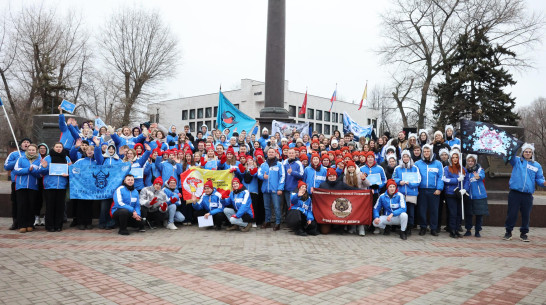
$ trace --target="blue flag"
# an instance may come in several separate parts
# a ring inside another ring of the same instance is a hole
[[[466,153],[479,154],[494,155],[507,158],[508,161],[515,155],[523,143],[508,132],[492,124],[472,121],[462,119],[460,122],[462,137],[461,135],[462,152]]]
[[[219,93],[219,102],[217,115],[217,119],[218,129],[222,130],[229,129],[231,133],[236,126],[238,133],[244,130],[250,132],[256,123],[256,120],[250,117],[242,112],[238,109],[225,97],[221,91]]]
[[[357,140],[361,137],[367,137],[371,136],[373,129],[373,125],[364,126],[361,126],[350,118],[350,117],[345,111],[343,114],[343,132],[346,133],[352,132],[354,135],[354,140]]]
[[[122,183],[126,175],[130,171],[131,165],[128,163],[122,163],[111,165],[84,165],[76,163],[70,166],[69,173],[70,195],[70,199],[97,200],[108,199],[112,198],[115,191]]]
[[[0,106],[3,106],[3,103],[0,97]]]

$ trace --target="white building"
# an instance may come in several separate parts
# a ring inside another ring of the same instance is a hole
[[[364,107],[357,112],[359,105],[342,101],[335,101],[330,113],[330,97],[321,97],[308,94],[307,105],[307,114],[298,116],[306,92],[295,92],[289,90],[288,81],[285,81],[285,107],[288,111],[291,119],[297,122],[309,122],[311,127],[320,134],[331,135],[336,130],[343,131],[343,112],[347,112],[358,124],[363,125],[373,124],[376,129],[379,115],[379,111],[375,109]],[[208,126],[209,130],[216,125],[217,112],[219,97],[218,92],[208,94],[162,101],[148,105],[148,112],[151,122],[157,122],[168,128],[173,124],[180,130],[187,124],[193,133],[203,124]],[[224,95],[239,109],[246,114],[259,120],[260,110],[264,107],[265,83],[256,80],[242,79],[240,89],[229,91],[223,91]]]

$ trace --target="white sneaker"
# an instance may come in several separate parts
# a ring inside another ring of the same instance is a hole
[[[44,217],[40,219],[40,224],[38,225],[42,226],[45,226],[45,217]]]
[[[35,220],[34,225],[35,227],[40,225],[40,220],[39,216],[35,216]]]
[[[173,224],[175,223],[168,223],[166,227],[167,229],[172,230],[177,230],[177,227]]]
[[[358,235],[361,236],[365,236],[365,230],[364,225],[359,225],[358,228]]]
[[[254,228],[258,228],[257,227],[256,223],[252,223],[252,227]]]

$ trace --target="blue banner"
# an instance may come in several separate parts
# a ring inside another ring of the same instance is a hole
[[[345,111],[343,114],[343,132],[346,133],[352,132],[354,135],[354,140],[357,140],[361,137],[370,137],[372,133],[373,129],[373,125],[364,126],[361,126],[350,118],[350,117]]]
[[[248,133],[250,132],[256,123],[256,120],[250,117],[242,112],[238,109],[225,97],[221,91],[219,93],[219,102],[217,115],[217,119],[218,129],[223,130],[227,128],[232,133],[236,127],[238,133],[244,130]]]
[[[128,163],[121,163],[113,165],[84,165],[76,163],[70,166],[69,170],[70,194],[71,199],[96,200],[108,199],[112,198],[114,191],[121,185],[126,174],[130,171],[131,165]]]

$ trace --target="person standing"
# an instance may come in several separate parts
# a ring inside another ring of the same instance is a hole
[[[443,168],[441,162],[433,159],[433,147],[429,144],[425,144],[423,147],[422,160],[417,161],[415,164],[419,170],[421,181],[419,185],[418,204],[420,227],[419,235],[422,236],[426,234],[427,224],[430,224],[431,235],[438,236],[438,210],[440,195],[444,187],[443,178]]]
[[[264,199],[265,215],[265,220],[262,226],[263,229],[270,227],[271,209],[271,203],[274,207],[276,220],[273,230],[276,231],[280,230],[281,214],[280,199],[283,193],[285,181],[285,173],[283,165],[278,159],[274,148],[270,148],[266,151],[267,155],[267,160],[260,167],[258,171],[258,178],[263,181],[262,186],[262,191]]]
[[[16,176],[13,170],[18,159],[23,155],[24,155],[28,147],[31,143],[31,140],[27,138],[23,138],[20,143],[19,148],[20,146],[20,151],[14,151],[9,154],[4,164],[4,170],[10,171],[11,185],[11,196],[10,196],[12,212],[12,224],[9,229],[11,230],[15,230],[19,228],[17,224],[17,211],[16,188]]]
[[[469,153],[466,158],[466,175],[464,183],[465,184],[464,188],[469,196],[469,200],[465,204],[464,214],[465,216],[465,227],[467,231],[463,236],[472,236],[471,232],[473,219],[475,215],[475,237],[481,237],[480,232],[482,229],[483,216],[489,215],[486,189],[483,181],[485,177],[485,172],[481,166],[477,162],[477,156]]]
[[[34,215],[33,208],[38,196],[38,180],[40,176],[39,172],[40,160],[37,153],[37,146],[34,144],[30,144],[24,154],[17,159],[13,171],[16,176],[17,221],[20,233],[31,232],[33,231]]]

